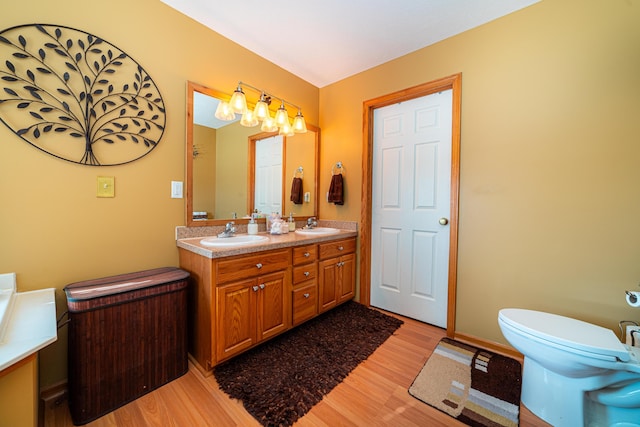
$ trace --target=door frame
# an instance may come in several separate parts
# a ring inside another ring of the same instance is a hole
[[[461,83],[462,75],[460,73],[369,100],[363,103],[362,191],[360,242],[360,285],[359,302],[370,307],[371,285],[371,246],[373,163],[373,114],[375,109],[450,89],[452,90],[451,194],[449,222],[450,230],[450,236],[446,333],[448,337],[453,338],[455,329],[457,278],[458,230],[458,216],[460,177],[460,143],[461,103]]]

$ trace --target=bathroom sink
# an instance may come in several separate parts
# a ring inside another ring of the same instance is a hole
[[[252,244],[265,242],[270,239],[266,236],[254,235],[250,235],[238,235],[230,237],[223,238],[215,237],[210,237],[202,239],[200,243],[206,246],[219,247],[231,247],[248,245]]]
[[[316,236],[325,235],[336,234],[340,232],[340,229],[328,227],[317,227],[313,228],[305,228],[297,229],[295,232],[299,234],[306,235]]]

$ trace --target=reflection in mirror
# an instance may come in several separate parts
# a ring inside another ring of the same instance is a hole
[[[307,125],[308,132],[290,137],[278,137],[281,141],[280,148],[271,149],[271,157],[280,163],[280,169],[272,170],[268,175],[264,175],[260,166],[256,167],[256,149],[278,133],[261,133],[259,127],[243,127],[238,120],[231,122],[217,120],[214,115],[219,100],[229,100],[229,95],[188,81],[187,102],[186,185],[186,222],[188,226],[221,225],[233,218],[241,224],[255,208],[262,213],[277,211],[286,217],[291,213],[296,217],[317,216],[318,194],[318,159],[320,132],[315,126]],[[291,200],[291,190],[296,177],[302,178],[301,200],[295,203]],[[270,207],[258,205],[258,201],[270,194],[280,199],[279,206],[277,200]]]

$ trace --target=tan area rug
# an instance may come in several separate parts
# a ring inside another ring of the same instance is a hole
[[[521,364],[516,360],[449,339],[443,338],[418,375],[409,389],[411,395],[470,426],[489,427],[497,427],[501,426],[514,427],[519,425],[519,411],[521,387]]]

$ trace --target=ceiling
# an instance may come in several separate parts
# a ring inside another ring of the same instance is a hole
[[[284,0],[232,0],[224,1],[202,0],[160,0],[168,5],[264,58],[318,87],[322,87],[478,26],[533,4],[540,0]]]

